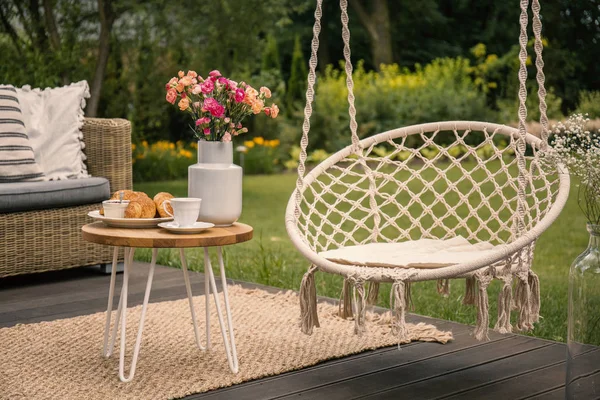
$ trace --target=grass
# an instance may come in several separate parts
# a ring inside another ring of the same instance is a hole
[[[257,283],[288,289],[298,290],[302,276],[309,265],[291,243],[287,235],[284,224],[284,213],[290,195],[295,186],[296,174],[284,174],[265,176],[244,176],[242,221],[255,227],[255,235],[253,241],[225,248],[228,278]],[[567,329],[567,300],[568,272],[571,262],[587,247],[588,235],[585,226],[586,222],[577,205],[576,196],[571,196],[561,215],[551,228],[542,235],[536,246],[534,269],[539,275],[541,283],[541,312],[542,318],[531,335],[552,340],[565,341]],[[461,305],[465,285],[460,281],[453,281],[450,295],[445,298],[437,294],[435,282],[416,283],[412,291],[416,313],[473,325],[477,319],[473,307]],[[178,196],[187,196],[187,180],[176,181],[139,183],[134,185],[135,190],[143,191],[152,196],[159,191],[166,191]],[[335,298],[339,296],[342,284],[341,277],[317,272],[317,294]],[[203,271],[203,257],[200,250],[194,249],[186,251],[191,270]],[[178,255],[173,251],[159,251],[159,264],[180,267]],[[489,290],[491,321],[495,322],[497,294],[500,288],[500,282],[493,282]],[[389,303],[389,285],[383,285],[379,303],[386,307]],[[150,261],[150,250],[143,249],[136,252],[136,260]]]

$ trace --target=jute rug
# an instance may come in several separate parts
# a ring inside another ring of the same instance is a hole
[[[204,353],[196,347],[187,299],[149,304],[141,349],[134,381],[124,384],[118,378],[119,339],[111,359],[101,357],[105,313],[0,329],[0,399],[160,399],[177,398],[246,381],[307,367],[328,359],[336,358],[370,349],[397,344],[397,340],[384,320],[371,313],[366,335],[356,336],[353,332],[353,322],[336,317],[337,306],[319,303],[319,314],[321,325],[310,337],[302,334],[298,327],[299,313],[297,293],[292,292],[273,294],[260,290],[250,290],[232,285],[229,290],[240,366],[240,373],[234,375],[229,371],[215,308],[211,301],[211,326],[213,349]],[[409,324],[412,339],[445,342],[452,338],[451,333],[439,331],[430,325],[421,324],[415,325]],[[141,310],[139,305],[128,312],[127,353],[131,356]],[[197,316],[204,316],[204,296],[196,296],[195,301]],[[204,332],[203,317],[198,326]],[[127,361],[126,374],[130,369]]]

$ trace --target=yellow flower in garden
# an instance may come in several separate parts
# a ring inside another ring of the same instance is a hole
[[[191,146],[193,149],[197,149],[198,147],[198,146],[197,142],[193,142],[192,144],[191,142]]]
[[[136,147],[135,143],[132,143],[131,146],[131,150],[134,151],[135,151]]]
[[[179,155],[185,158],[191,159],[193,156],[192,152],[189,151],[182,148],[179,152]]]
[[[142,142],[143,147],[148,147],[148,142],[145,140],[143,141]]]
[[[274,148],[279,146],[280,145],[280,141],[279,139],[275,139],[270,141],[269,142],[269,147],[270,147]]]
[[[264,138],[260,137],[256,137],[253,139],[255,143],[259,145],[263,145],[264,143]]]
[[[244,146],[248,148],[253,148],[255,145],[256,144],[252,141],[244,141]]]
[[[169,143],[169,149],[175,149],[175,144],[173,143]]]

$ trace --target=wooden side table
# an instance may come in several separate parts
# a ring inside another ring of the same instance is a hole
[[[213,294],[229,366],[233,373],[237,373],[239,369],[227,289],[225,270],[222,253],[222,246],[245,242],[252,238],[253,230],[251,226],[237,223],[229,227],[213,228],[198,234],[174,234],[160,228],[144,229],[131,229],[107,227],[101,222],[93,222],[82,227],[83,238],[88,241],[100,244],[115,246],[109,291],[103,347],[103,356],[110,357],[113,353],[117,330],[120,325],[121,335],[119,377],[122,382],[130,382],[134,376],[140,348],[146,311],[151,289],[153,276],[159,248],[179,248],[184,279],[186,287],[197,346],[202,350],[211,349],[210,334],[210,314],[209,301],[211,290]],[[129,273],[132,266],[135,248],[152,248],[152,257],[133,356],[128,377],[124,376],[124,366],[127,304]],[[206,346],[202,346],[193,304],[191,288],[184,251],[186,247],[204,247],[206,319]],[[116,318],[111,335],[110,346],[108,343],[114,292],[117,259],[120,246],[124,248],[125,255],[123,283],[118,305]],[[226,329],[209,254],[208,247],[216,247],[220,270],[227,321]]]

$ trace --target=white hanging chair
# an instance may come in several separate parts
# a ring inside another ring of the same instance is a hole
[[[510,321],[511,309],[518,309],[517,330],[529,330],[539,318],[539,279],[531,269],[536,240],[558,216],[567,199],[570,185],[568,173],[558,173],[560,167],[543,160],[543,153],[553,151],[547,145],[548,136],[542,54],[541,25],[538,0],[532,0],[533,21],[542,131],[541,139],[525,131],[526,105],[528,0],[521,0],[518,128],[486,122],[462,121],[435,122],[395,129],[360,140],[357,135],[348,29],[347,0],[340,0],[352,143],[318,165],[305,176],[305,166],[317,62],[322,0],[317,0],[297,185],[287,205],[286,228],[293,243],[312,264],[302,281],[300,290],[301,330],[310,335],[318,322],[314,274],[317,270],[345,277],[339,312],[343,318],[354,317],[356,334],[364,331],[366,306],[376,301],[380,282],[392,282],[393,329],[401,341],[406,339],[405,313],[410,301],[410,282],[438,280],[438,291],[447,292],[449,279],[466,278],[465,304],[474,304],[479,311],[474,336],[480,340],[487,337],[489,323],[487,287],[492,279],[500,279],[504,285],[498,300],[498,319],[494,329],[504,333],[513,331]],[[483,140],[475,145],[469,138],[477,131]],[[451,145],[439,144],[442,135],[453,140]],[[513,278],[516,283],[513,296]]]

